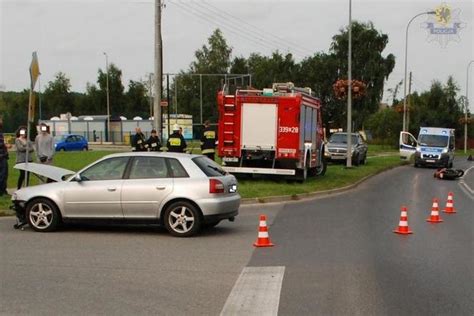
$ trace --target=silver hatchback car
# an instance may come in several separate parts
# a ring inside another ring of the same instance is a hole
[[[237,216],[241,198],[237,191],[237,179],[223,170],[218,164],[204,156],[173,153],[147,152],[109,154],[76,173],[51,166],[32,164],[15,166],[19,169],[26,169],[59,182],[49,183],[20,189],[12,195],[13,207],[21,224],[26,222],[34,231],[45,232],[54,231],[61,222],[77,220],[83,221],[88,220],[127,221],[163,224],[173,236],[185,237],[194,235],[204,226],[215,226],[222,220],[227,219],[231,221]]]

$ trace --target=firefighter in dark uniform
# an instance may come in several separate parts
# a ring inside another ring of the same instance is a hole
[[[207,119],[204,124],[204,128],[201,139],[201,153],[206,156],[212,160],[214,160],[215,156],[216,138],[217,140],[216,133],[210,126],[210,123]]]
[[[168,152],[177,152],[181,153],[186,152],[186,148],[187,146],[186,142],[184,138],[180,132],[180,128],[179,125],[175,124],[174,126],[173,124],[173,132],[169,137],[167,143]]]
[[[149,138],[147,142],[149,150],[152,151],[160,151],[161,146],[161,142],[157,134],[157,132],[154,128],[151,132],[151,136]]]
[[[148,145],[145,138],[144,134],[142,132],[140,127],[136,127],[135,129],[136,133],[133,138],[132,141],[132,150],[135,151],[147,151]]]

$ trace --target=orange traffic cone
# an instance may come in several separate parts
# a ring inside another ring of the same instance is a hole
[[[448,195],[446,206],[443,212],[448,214],[452,214],[456,213],[454,206],[453,195],[453,193],[451,192],[449,192]]]
[[[407,234],[411,234],[413,233],[408,226],[408,222],[407,209],[405,206],[402,206],[401,209],[401,214],[398,228],[392,232],[405,235]]]
[[[260,221],[259,226],[258,237],[256,241],[253,245],[256,247],[271,247],[275,245],[270,241],[270,240],[268,232],[268,229],[266,221],[266,216],[264,215],[260,215]]]
[[[433,202],[430,216],[427,220],[428,222],[433,223],[438,223],[443,222],[439,215],[439,210],[438,201],[436,198],[432,200],[434,201]]]

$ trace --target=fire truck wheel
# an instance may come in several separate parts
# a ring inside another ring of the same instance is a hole
[[[325,159],[323,157],[321,161],[321,166],[315,168],[316,171],[315,175],[317,176],[321,176],[325,175],[327,168],[327,163]]]
[[[318,176],[322,176],[325,174],[327,167],[327,163],[325,159],[323,157],[321,161],[321,166],[312,168],[310,168],[308,172],[309,176],[314,177]]]

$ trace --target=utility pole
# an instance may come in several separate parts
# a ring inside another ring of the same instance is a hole
[[[108,56],[106,52],[103,52],[104,56],[105,54],[106,62],[106,88],[107,108],[107,119],[106,123],[107,131],[105,135],[106,139],[107,142],[111,140],[109,139],[110,131],[110,101],[109,82],[109,73]]]
[[[199,75],[200,81],[200,123],[202,126],[203,122],[203,104],[202,87],[202,75]]]
[[[410,70],[409,76],[409,80],[408,97],[407,95],[408,101],[407,115],[406,126],[406,131],[409,131],[410,114],[411,102],[411,96],[412,78],[412,73]]]
[[[171,108],[170,95],[169,78],[169,74],[166,75],[167,79],[167,104],[168,102],[167,111],[167,129],[168,137],[169,139],[170,131],[170,106]]]
[[[154,102],[154,126],[160,136],[162,132],[161,110],[162,78],[162,54],[161,19],[161,11],[162,7],[161,0],[155,0],[155,49],[154,53],[155,57],[154,61],[155,75],[155,82],[154,89],[155,93]]]
[[[149,97],[149,108],[150,106],[149,112],[149,116],[152,117],[153,117],[153,86],[152,79],[153,75],[151,72],[149,75],[149,85],[148,89]]]
[[[348,39],[348,82],[347,105],[347,150],[346,167],[351,169],[352,165],[352,127],[351,123],[352,119],[352,55],[352,2],[353,1],[349,0],[349,16]]]

